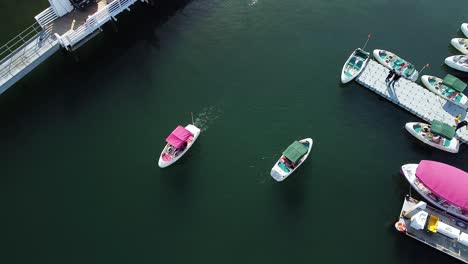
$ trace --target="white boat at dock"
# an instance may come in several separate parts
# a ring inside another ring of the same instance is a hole
[[[418,77],[418,72],[413,64],[401,58],[395,54],[391,52],[384,50],[378,49],[373,50],[373,55],[376,61],[377,61],[384,66],[389,69],[394,69],[399,74],[403,77],[414,82]]]
[[[467,85],[463,82],[457,78],[449,74],[443,79],[433,76],[427,75],[423,75],[421,78],[422,83],[431,91],[437,95],[465,109],[468,107],[468,97],[465,95],[463,93]]]
[[[457,217],[464,221],[468,221],[468,193],[467,189],[468,183],[468,174],[462,170],[446,164],[438,162],[426,160],[422,160],[419,164],[406,164],[401,167],[401,172],[405,177],[413,188],[424,198],[438,208]]]
[[[366,66],[368,62],[370,57],[370,53],[365,51],[360,48],[355,49],[353,52],[345,63],[342,69],[341,78],[341,82],[343,83],[347,83],[357,77],[363,70]]]
[[[468,23],[462,23],[461,28],[461,30],[466,37],[468,38]]]
[[[418,122],[410,122],[405,125],[405,129],[412,135],[422,142],[428,145],[438,149],[452,153],[458,153],[460,144],[458,139],[454,137],[455,133],[455,128],[439,121],[435,120],[430,124]]]
[[[468,39],[464,38],[453,38],[451,41],[452,46],[454,47],[465,55],[468,55]]]
[[[462,55],[454,55],[456,56],[451,56],[446,58],[444,61],[446,65],[457,70],[465,72],[468,72],[468,56]]]
[[[468,263],[468,236],[467,223],[429,206],[425,202],[419,201],[411,197],[406,196],[400,214],[398,222],[395,223],[395,228],[400,232],[438,250],[451,256],[465,263]]]

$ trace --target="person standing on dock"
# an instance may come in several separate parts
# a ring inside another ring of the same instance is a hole
[[[389,73],[386,78],[385,81],[387,83],[389,82],[392,77],[396,74],[396,71],[392,68],[389,72]]]
[[[468,121],[464,120],[460,122],[455,126],[455,131],[456,131],[465,126],[467,126],[468,128]]]
[[[401,75],[397,72],[396,71],[393,77],[393,78],[388,85],[393,87],[393,89],[395,84],[401,77]]]

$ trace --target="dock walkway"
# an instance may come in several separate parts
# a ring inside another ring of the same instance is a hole
[[[428,122],[436,119],[451,125],[455,124],[454,120],[457,115],[462,114],[461,120],[467,119],[466,110],[438,96],[427,89],[411,81],[401,78],[397,83],[394,88],[389,88],[385,82],[385,79],[388,73],[388,69],[383,66],[376,61],[370,60],[367,66],[361,74],[356,80],[360,84],[372,91],[378,94],[422,119]],[[456,137],[463,143],[468,143],[468,129],[462,128],[457,133]],[[408,122],[413,121],[408,119]]]

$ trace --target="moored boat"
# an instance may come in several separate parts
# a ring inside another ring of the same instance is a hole
[[[461,52],[466,55],[468,54],[468,39],[464,38],[453,38],[451,41],[452,46],[454,47]]]
[[[439,121],[435,120],[430,124],[423,123],[417,122],[411,122],[406,124],[405,127],[408,132],[422,142],[438,149],[452,153],[458,153],[460,144],[458,139],[454,137],[455,133],[455,128]]]
[[[447,73],[447,76],[443,79],[434,76],[424,75],[421,78],[422,83],[431,91],[437,95],[461,107],[466,109],[468,106],[468,97],[462,93],[465,89],[467,85],[463,82],[457,78]]]
[[[461,28],[461,30],[466,37],[468,37],[468,23],[462,23]]]
[[[313,142],[312,138],[306,138],[298,141],[294,141],[285,151],[283,151],[282,155],[272,168],[271,172],[271,176],[277,181],[282,181],[294,172],[306,160],[309,155],[312,148]]]
[[[376,60],[384,66],[389,69],[394,69],[399,74],[403,77],[407,79],[412,81],[416,81],[418,77],[418,72],[413,64],[401,58],[395,54],[391,52],[384,50],[378,49],[373,50],[373,55]]]
[[[462,170],[446,164],[433,161],[423,160],[418,164],[407,164],[402,166],[401,171],[413,188],[428,201],[438,208],[451,214],[465,221],[468,221],[468,193],[467,189],[468,183],[468,174]]]
[[[468,56],[464,55],[454,55],[456,56],[451,56],[446,58],[444,61],[446,65],[457,70],[465,72],[468,72]]]
[[[166,139],[167,143],[162,151],[158,161],[158,165],[161,169],[171,165],[181,158],[191,147],[194,143],[198,137],[200,133],[200,129],[194,125],[190,124],[185,127],[179,125]]]
[[[370,53],[369,53],[365,51],[360,48],[355,49],[353,52],[345,63],[342,69],[341,77],[341,81],[342,83],[346,83],[352,80],[358,76],[363,70],[365,68],[370,57]]]

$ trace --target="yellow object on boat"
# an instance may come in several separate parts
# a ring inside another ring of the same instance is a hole
[[[440,219],[436,216],[432,215],[429,216],[429,220],[428,224],[427,229],[433,233],[435,233],[437,232],[437,228],[439,220]]]

